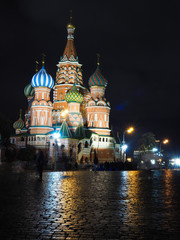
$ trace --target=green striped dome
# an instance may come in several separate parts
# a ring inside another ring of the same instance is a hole
[[[67,94],[66,92],[65,99],[68,103],[71,102],[82,103],[83,99],[83,95],[79,92],[78,92],[76,87],[74,84],[73,86]]]
[[[31,84],[31,83],[27,85],[24,89],[24,93],[26,97],[34,97],[34,89]]]
[[[17,130],[21,130],[24,126],[24,122],[21,117],[15,122],[14,121],[13,128]]]

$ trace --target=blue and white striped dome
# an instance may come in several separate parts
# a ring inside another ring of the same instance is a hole
[[[52,76],[48,74],[45,69],[43,65],[41,69],[41,70],[33,76],[31,83],[33,87],[45,87],[52,88],[54,84],[54,81],[52,77],[50,77]]]

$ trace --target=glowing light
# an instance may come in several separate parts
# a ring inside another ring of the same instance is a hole
[[[167,139],[166,138],[163,142],[163,144],[165,144],[169,143],[169,140]]]
[[[128,133],[131,133],[135,130],[133,129],[135,128],[131,127],[128,129],[127,130]]]
[[[157,148],[153,148],[152,150],[153,152],[157,152],[159,150]]]
[[[61,116],[64,117],[65,117],[68,112],[67,108],[65,111],[64,109],[61,113]]]
[[[178,166],[180,166],[180,158],[175,158],[177,159],[174,159],[175,164]]]
[[[53,137],[55,139],[61,138],[60,137],[60,133],[58,132],[54,132]]]
[[[65,117],[64,116],[66,115],[64,111],[62,111],[61,114],[61,116]]]
[[[133,161],[132,160],[132,158],[127,158],[126,160],[129,162]]]
[[[151,159],[151,164],[153,164],[154,165],[156,161],[154,160],[156,159]]]
[[[125,150],[129,147],[125,144],[123,144],[121,148],[122,148],[123,151],[127,151]]]

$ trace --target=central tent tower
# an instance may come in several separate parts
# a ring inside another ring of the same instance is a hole
[[[65,49],[59,63],[57,65],[56,80],[54,88],[53,103],[53,124],[59,125],[57,124],[62,123],[63,119],[61,116],[63,111],[67,111],[68,109],[68,104],[65,98],[66,93],[72,88],[75,83],[77,90],[83,93],[85,89],[83,85],[82,73],[81,66],[82,66],[79,62],[74,43],[74,35],[75,27],[72,23],[72,17],[70,17],[70,21],[67,25],[67,42],[65,48]]]

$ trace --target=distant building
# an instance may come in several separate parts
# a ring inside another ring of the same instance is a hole
[[[21,112],[19,119],[13,124],[16,134],[11,137],[11,143],[15,143],[18,148],[22,148],[28,145],[31,145],[37,148],[41,148],[48,152],[53,162],[56,143],[57,147],[58,155],[65,154],[68,158],[72,158],[79,163],[84,163],[93,162],[95,154],[100,162],[120,160],[120,148],[112,134],[109,126],[110,110],[110,103],[105,97],[105,92],[108,82],[101,73],[99,59],[98,59],[96,71],[90,77],[88,81],[89,86],[89,90],[84,86],[82,72],[82,66],[79,62],[74,43],[74,34],[75,28],[71,21],[67,26],[67,43],[63,54],[57,66],[56,78],[55,83],[51,75],[47,74],[43,60],[42,67],[32,78],[31,82],[25,87],[24,92],[28,102],[28,108],[25,114],[25,121],[23,121]],[[59,132],[60,136],[56,141],[53,136],[55,132]],[[53,103],[50,99],[50,93],[53,89]]]

